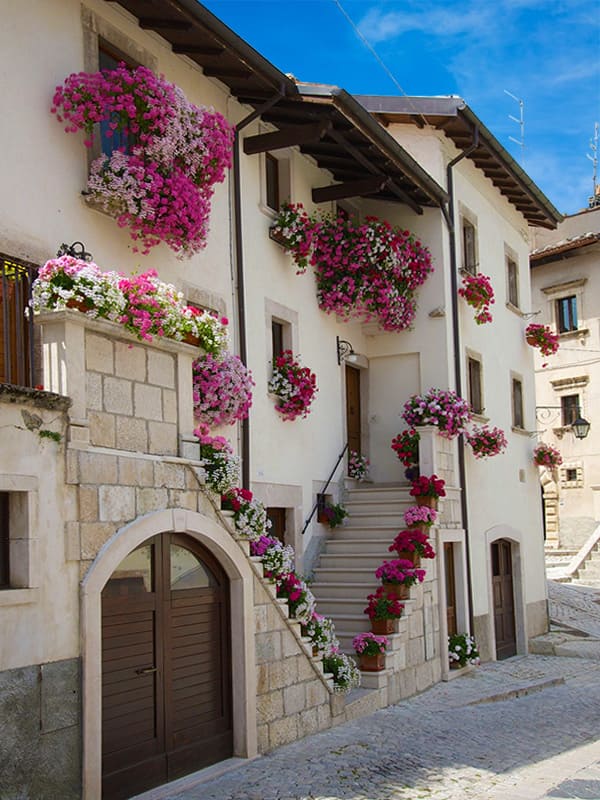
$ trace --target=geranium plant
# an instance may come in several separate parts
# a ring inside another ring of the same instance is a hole
[[[384,588],[380,586],[374,594],[367,595],[368,605],[363,611],[372,620],[378,620],[397,619],[401,617],[404,610],[404,604],[399,601],[397,597],[393,594],[386,592]]]
[[[420,435],[413,428],[404,430],[400,433],[392,440],[391,447],[404,466],[408,468],[417,464],[419,460],[419,445]]]
[[[203,462],[206,484],[214,491],[221,494],[230,490],[239,482],[240,472],[240,458],[235,455],[229,442],[222,436],[211,437],[206,427],[201,426],[194,431],[200,442],[200,457]]]
[[[525,331],[526,340],[528,344],[539,349],[542,355],[547,356],[553,355],[558,351],[559,347],[560,338],[557,334],[553,333],[549,326],[535,323],[531,323],[527,327]]]
[[[342,524],[344,519],[348,516],[348,513],[342,504],[331,504],[326,502],[320,510],[319,517],[332,529]]]
[[[478,459],[491,457],[503,453],[508,444],[507,440],[503,431],[497,427],[490,428],[485,426],[475,426],[470,433],[466,434],[465,438],[472,450],[474,457]]]
[[[357,635],[353,638],[352,645],[358,655],[372,656],[380,654],[385,654],[388,644],[388,640],[386,636],[379,636],[371,632],[365,632]]]
[[[410,427],[431,425],[438,427],[440,436],[451,439],[465,431],[466,425],[471,419],[472,413],[468,402],[457,395],[454,391],[432,388],[422,395],[413,395],[405,402],[402,415],[404,419]]]
[[[234,511],[233,517],[235,526],[240,536],[255,539],[266,533],[271,526],[271,522],[267,517],[265,506],[262,502],[255,500],[251,491],[243,488],[233,488],[223,494],[221,500],[221,508]]]
[[[480,662],[480,656],[474,638],[466,633],[460,633],[458,634],[453,634],[448,637],[448,653],[450,664],[454,664],[464,668],[467,664],[478,665]]]
[[[552,469],[561,465],[563,461],[561,453],[554,447],[541,441],[533,450],[533,455],[534,463],[538,466],[543,466]]]
[[[421,476],[412,483],[412,487],[409,494],[414,497],[429,497],[434,498],[445,497],[445,481],[434,474],[430,476]]]
[[[193,362],[193,387],[194,415],[198,421],[211,427],[226,424],[232,424],[247,417],[252,403],[252,388],[254,384],[251,372],[247,369],[238,356],[226,351],[216,358],[211,354],[204,355]]]
[[[132,239],[140,244],[144,253],[163,240],[180,256],[189,256],[205,246],[213,185],[224,180],[226,169],[231,166],[233,130],[223,116],[213,110],[191,104],[180,89],[141,65],[133,70],[122,64],[115,69],[91,73],[73,73],[55,90],[52,111],[65,126],[65,132],[85,131],[85,146],[92,146],[96,124],[107,123],[106,136],[110,138],[119,132],[129,144],[129,151],[116,147],[110,155],[102,155],[93,162],[86,192],[123,227],[129,227]]]
[[[367,479],[370,465],[369,459],[361,455],[355,451],[350,451],[348,463],[348,473],[349,477],[358,481],[363,481]]]
[[[438,514],[437,510],[427,506],[413,505],[408,507],[404,514],[405,523],[408,527],[415,526],[423,526],[430,527],[436,522]]]
[[[333,313],[345,319],[353,318],[365,322],[375,319],[384,330],[397,331],[411,327],[416,312],[415,291],[426,279],[433,268],[429,251],[409,232],[395,227],[374,217],[367,217],[363,223],[343,216],[310,217],[298,205],[284,207],[273,231],[284,240],[289,241],[292,254],[300,271],[304,271],[309,263],[313,266],[316,276],[319,307],[327,313]]]
[[[316,375],[307,367],[303,367],[291,351],[286,350],[276,358],[273,367],[273,375],[269,382],[269,391],[276,395],[279,399],[276,409],[283,419],[292,421],[299,417],[306,417],[310,411],[310,407],[318,390],[316,384]]]
[[[467,304],[475,309],[475,320],[478,325],[484,324],[492,321],[492,316],[490,312],[490,307],[495,301],[493,288],[489,277],[481,273],[475,275],[467,274],[463,275],[462,282],[463,285],[458,289],[458,294],[466,300]]]
[[[435,552],[432,547],[428,535],[419,530],[415,529],[406,529],[399,532],[394,539],[393,543],[388,548],[390,552],[396,552],[400,554],[403,552],[413,553],[422,558],[430,559],[435,557]]]
[[[415,568],[411,562],[405,559],[396,559],[389,561],[385,560],[377,569],[375,573],[376,578],[385,583],[390,583],[407,586],[411,586],[424,580],[425,574],[425,570]]]

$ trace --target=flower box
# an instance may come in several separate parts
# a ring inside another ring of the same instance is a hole
[[[375,672],[385,670],[385,654],[379,653],[374,655],[367,655],[363,654],[359,655],[359,669],[362,671]]]
[[[395,632],[395,618],[387,618],[385,619],[370,619],[371,632],[377,635],[389,635]]]

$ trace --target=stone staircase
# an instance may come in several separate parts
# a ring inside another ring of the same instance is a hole
[[[398,531],[404,527],[404,510],[413,503],[407,486],[395,485],[374,485],[348,490],[344,504],[348,514],[344,525],[336,529],[321,555],[311,588],[317,600],[318,611],[332,618],[343,651],[353,655],[352,639],[356,634],[370,629],[369,619],[363,612],[367,605],[367,595],[375,591],[380,584],[375,577],[375,571],[384,559],[392,560],[395,556],[388,549]],[[416,601],[406,600],[404,615],[397,623],[399,633],[406,632],[411,608]]]
[[[577,549],[557,548],[545,547],[545,564],[547,577],[558,582],[570,582],[570,579],[566,573],[567,568],[571,560],[577,553]]]
[[[597,588],[600,588],[600,543],[596,543],[582,564],[581,567],[574,572],[569,583]]]
[[[596,588],[600,588],[600,542],[598,542],[592,548],[579,568],[572,573],[568,572],[567,568],[572,558],[579,552],[573,549],[553,549],[547,548],[545,552],[545,558],[547,577],[559,583],[568,583]]]

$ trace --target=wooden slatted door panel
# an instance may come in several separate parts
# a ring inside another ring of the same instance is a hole
[[[346,379],[346,408],[348,449],[349,453],[353,451],[361,455],[361,414],[360,391],[360,371],[350,366],[346,365],[345,373]]]
[[[185,540],[173,535],[170,548],[171,576],[168,615],[169,620],[166,651],[166,674],[168,678],[169,693],[166,705],[166,728],[169,778],[173,778],[231,756],[233,751],[233,736],[231,710],[231,686],[227,579],[219,565],[205,552],[199,560],[198,555],[184,548]]]
[[[456,587],[454,561],[454,548],[452,542],[444,542],[444,549],[445,578],[446,598],[447,628],[448,635],[457,634],[456,609]]]
[[[504,659],[516,654],[516,626],[515,626],[511,543],[505,540],[500,540],[491,544],[492,566],[492,583],[494,607],[494,617],[497,659]]]

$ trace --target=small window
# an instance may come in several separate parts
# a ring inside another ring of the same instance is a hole
[[[473,414],[482,414],[484,410],[482,396],[482,379],[481,362],[474,358],[468,357],[468,380],[469,400]]]
[[[101,152],[106,155],[110,156],[113,152],[119,149],[126,153],[131,153],[133,147],[135,143],[135,138],[130,134],[120,131],[111,129],[109,120],[100,121],[100,134]],[[133,69],[138,65],[117,50],[103,42],[99,42],[99,70],[110,71],[115,70],[119,65],[123,63],[128,67]]]
[[[577,469],[575,468],[567,468],[565,471],[565,475],[566,481],[577,481],[578,476],[577,473]]]
[[[266,203],[269,208],[278,211],[281,205],[280,198],[279,173],[279,163],[277,159],[269,153],[265,153],[265,160],[266,190]]]
[[[9,525],[9,492],[0,492],[0,589],[5,589],[10,587],[10,548]]]
[[[284,345],[284,324],[275,320],[272,320],[272,354],[273,360],[282,354],[285,348]]]
[[[268,520],[270,520],[271,524],[269,531],[269,535],[277,539],[283,543],[285,543],[286,526],[286,508],[278,507],[268,507],[266,510]]]
[[[517,309],[519,306],[518,277],[518,269],[516,261],[510,258],[507,258],[507,271],[508,293],[508,302]]]
[[[463,218],[462,223],[463,260],[463,268],[474,275],[477,267],[477,260],[476,251],[477,247],[476,236],[476,227],[469,221]]]
[[[556,311],[558,332],[562,333],[577,330],[578,325],[577,314],[577,308],[576,295],[565,297],[556,300]]]
[[[561,397],[561,415],[562,417],[561,422],[563,427],[570,426],[576,420],[579,413],[579,395],[575,394],[573,395],[566,395]]]
[[[512,401],[513,423],[513,427],[515,428],[524,429],[523,401],[523,393],[522,380],[513,377],[512,382]]]

